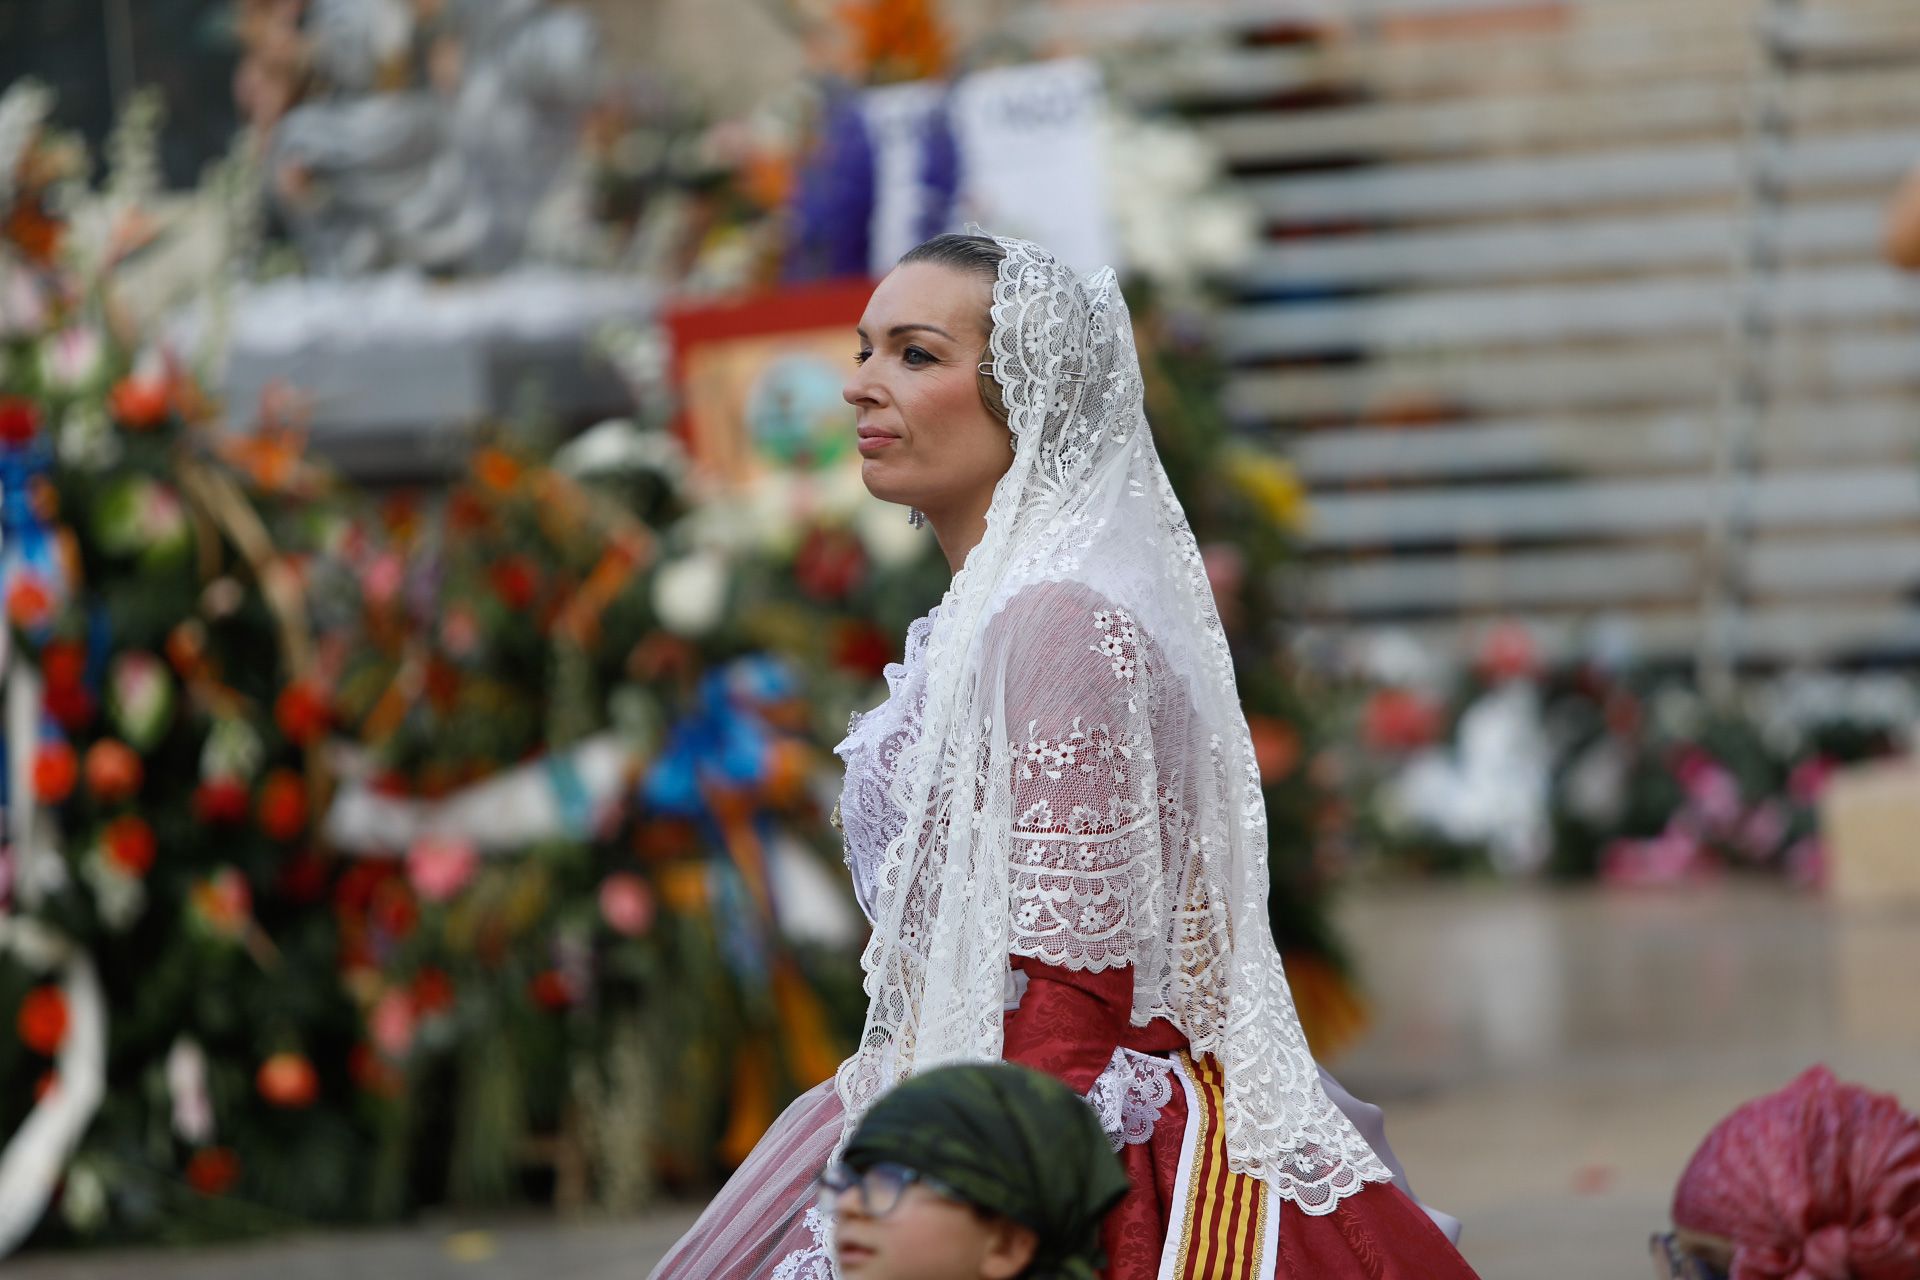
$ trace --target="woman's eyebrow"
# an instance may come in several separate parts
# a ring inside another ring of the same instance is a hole
[[[913,322],[893,326],[888,332],[888,337],[898,337],[906,333],[918,330],[930,331],[952,340],[954,336],[938,326],[929,323]],[[856,327],[856,335],[863,341],[869,341],[865,327]]]

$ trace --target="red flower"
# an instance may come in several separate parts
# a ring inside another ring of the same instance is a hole
[[[454,531],[464,533],[474,533],[484,530],[491,522],[491,512],[487,504],[470,491],[463,489],[456,491],[449,497],[446,510],[449,527]]]
[[[38,408],[33,402],[22,397],[8,396],[0,398],[0,443],[17,446],[30,442],[38,431],[41,416]]]
[[[379,930],[396,941],[409,938],[418,924],[419,910],[415,898],[405,882],[397,878],[382,880],[374,889],[369,904],[369,917]]]
[[[293,1109],[309,1107],[317,1098],[319,1089],[317,1073],[309,1060],[302,1054],[288,1051],[274,1054],[261,1065],[256,1076],[256,1089],[269,1104],[279,1107]]]
[[[278,893],[289,901],[299,904],[309,904],[319,902],[326,895],[329,870],[328,861],[310,848],[296,854],[284,863],[276,882]],[[242,791],[241,816],[245,814],[245,795]]]
[[[1509,622],[1494,628],[1485,638],[1478,656],[1478,665],[1484,678],[1494,683],[1529,677],[1537,673],[1540,667],[1540,656],[1531,633],[1523,624]]]
[[[67,1003],[61,989],[52,985],[44,985],[31,990],[21,1002],[15,1024],[21,1040],[33,1052],[47,1056],[55,1055],[66,1035],[70,1020]]]
[[[40,575],[30,572],[22,572],[13,581],[6,593],[5,609],[9,621],[24,630],[32,630],[44,624],[51,616],[54,603],[52,591]]]
[[[866,622],[845,622],[837,629],[833,646],[832,663],[841,669],[871,678],[878,678],[894,657],[892,646],[886,634],[873,624]]]
[[[144,779],[144,768],[140,756],[126,745],[114,739],[101,739],[86,752],[84,768],[88,788],[100,803],[110,805],[130,798],[138,792]]]
[[[794,565],[794,577],[803,592],[817,599],[831,601],[842,599],[852,592],[863,579],[866,567],[866,556],[857,536],[847,530],[817,527],[808,534],[797,554]]]
[[[133,876],[144,876],[151,868],[157,855],[157,842],[151,827],[141,818],[129,814],[116,819],[107,826],[102,840],[106,858],[121,870]]]
[[[550,1011],[559,1011],[570,1007],[577,1001],[577,995],[573,982],[564,974],[556,970],[545,970],[529,981],[527,991],[529,998],[538,1005]]]
[[[196,1151],[189,1161],[185,1171],[185,1179],[192,1188],[201,1195],[211,1197],[223,1195],[237,1182],[240,1171],[239,1158],[232,1150],[224,1147],[210,1147]]]
[[[44,700],[47,712],[66,732],[77,732],[91,723],[97,710],[96,698],[79,684],[49,685],[46,690]]]
[[[280,841],[293,841],[305,831],[308,820],[308,806],[304,783],[299,775],[288,769],[278,769],[269,774],[262,785],[258,799],[257,814],[259,825],[270,838]]]
[[[512,555],[492,565],[488,574],[494,591],[508,608],[518,612],[530,608],[537,592],[537,578],[531,562],[524,556]]]
[[[1440,730],[1440,710],[1432,701],[1410,690],[1395,688],[1377,690],[1368,701],[1364,713],[1363,738],[1372,749],[1384,751],[1411,751],[1427,745],[1435,740]]]
[[[452,981],[443,970],[429,966],[421,969],[412,983],[412,996],[415,1006],[422,1015],[429,1016],[451,1010],[455,1001],[455,991]]]
[[[398,1097],[404,1090],[405,1077],[399,1069],[374,1050],[370,1044],[363,1042],[355,1045],[349,1052],[347,1063],[349,1075],[361,1089],[377,1096],[391,1098]]]
[[[79,686],[84,675],[86,663],[86,652],[82,644],[69,640],[55,640],[46,644],[40,654],[42,674],[49,689]]]
[[[192,805],[196,820],[205,825],[216,826],[233,826],[243,823],[247,819],[251,798],[247,789],[239,780],[227,777],[216,777],[200,782],[193,795]]]
[[[165,420],[169,413],[171,396],[168,383],[162,378],[129,376],[116,383],[109,395],[109,408],[113,417],[127,428],[140,431],[148,430]]]
[[[281,731],[291,742],[303,747],[314,744],[324,737],[331,725],[332,712],[329,700],[319,688],[309,681],[295,681],[282,690],[276,702],[275,719]]]
[[[42,804],[55,805],[62,803],[71,795],[77,779],[78,767],[73,749],[65,741],[55,741],[42,744],[37,750],[33,764],[32,780],[35,796]]]

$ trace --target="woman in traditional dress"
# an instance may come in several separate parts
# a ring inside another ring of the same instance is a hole
[[[834,1273],[812,1181],[876,1097],[921,1070],[953,1061],[1011,1060],[1047,1071],[1086,1096],[1099,1113],[1133,1185],[1102,1228],[1110,1277],[1472,1277],[1441,1227],[1397,1185],[1373,1110],[1344,1096],[1310,1056],[1268,924],[1267,830],[1259,777],[1224,635],[1199,552],[1153,446],[1129,315],[1110,269],[1083,280],[1039,246],[1015,239],[947,235],[912,250],[875,290],[858,329],[858,367],[848,383],[868,490],[930,525],[955,574],[941,604],[911,627],[884,705],[855,719],[838,751],[847,767],[839,813],[857,895],[874,928],[863,959],[870,1010],[860,1044],[835,1077],[791,1105],[655,1274],[658,1280],[824,1280]]]

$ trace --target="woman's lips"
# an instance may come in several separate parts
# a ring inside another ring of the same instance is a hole
[[[871,454],[898,442],[899,437],[891,434],[862,430],[859,435],[857,447],[862,454]]]
[[[846,1242],[841,1242],[838,1248],[838,1258],[842,1266],[856,1265],[865,1261],[873,1255],[873,1251],[867,1247]]]

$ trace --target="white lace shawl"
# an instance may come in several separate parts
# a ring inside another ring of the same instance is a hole
[[[1015,439],[1015,462],[995,488],[984,535],[925,627],[924,687],[913,690],[886,783],[895,820],[869,893],[875,928],[863,958],[870,1011],[860,1044],[836,1077],[850,1133],[869,1104],[891,1084],[939,1063],[1001,1057],[1003,984],[1010,953],[1085,970],[1133,966],[1135,1025],[1163,1016],[1225,1067],[1228,1158],[1310,1213],[1329,1213],[1343,1197],[1391,1174],[1321,1088],[1267,923],[1267,830],[1259,779],[1227,648],[1197,548],[1146,427],[1141,375],[1126,307],[1110,270],[1084,282],[1037,245],[1001,238],[1006,254],[993,293],[990,365],[1003,390]]]

